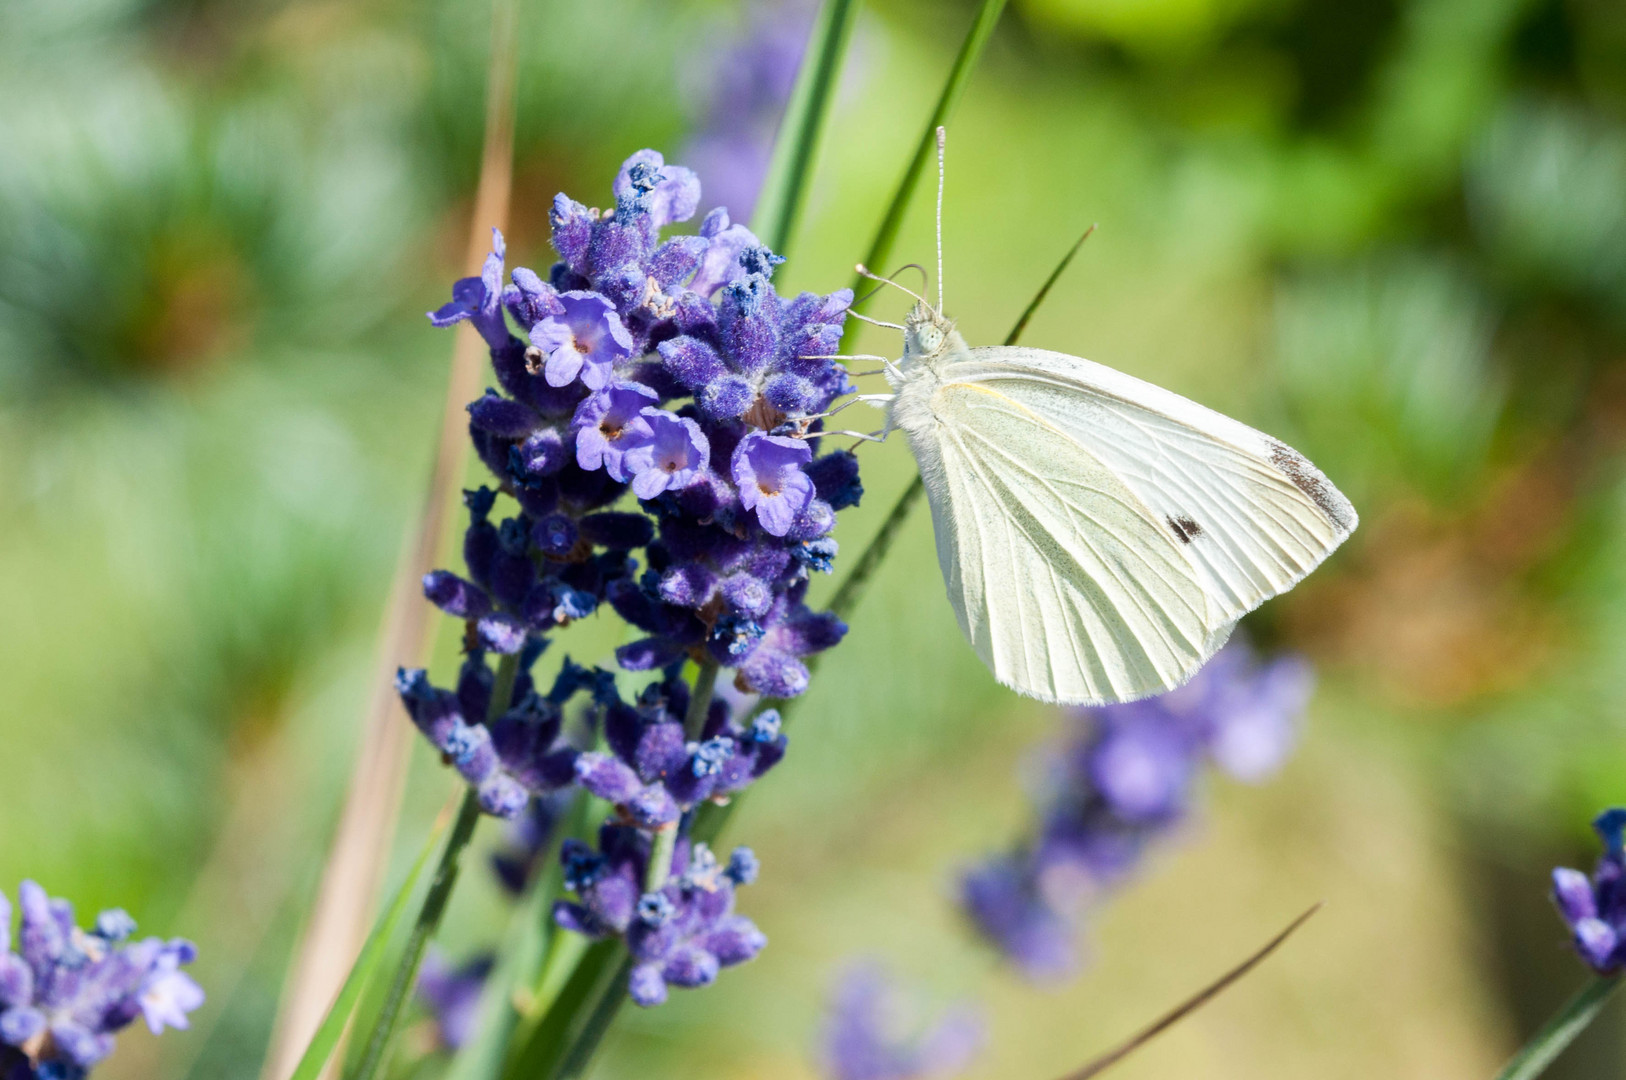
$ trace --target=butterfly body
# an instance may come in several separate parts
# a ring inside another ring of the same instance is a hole
[[[922,302],[906,321],[904,354],[895,371],[886,427],[903,431],[917,460],[930,501],[940,565],[951,604],[970,643],[1002,683],[1041,700],[1085,704],[1132,700],[1178,687],[1223,644],[1239,617],[1301,580],[1352,532],[1358,520],[1348,501],[1303,456],[1265,435],[1159,387],[1074,356],[1024,348],[969,348],[948,320]]]

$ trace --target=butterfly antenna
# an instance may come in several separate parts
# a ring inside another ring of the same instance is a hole
[[[855,272],[860,276],[886,285],[890,285],[896,288],[924,304],[930,307],[930,303],[924,297],[891,278],[874,274],[861,263],[855,265]]]
[[[936,131],[936,137],[938,160],[938,186],[936,208],[937,265],[938,275],[937,281],[939,298],[937,306],[938,314],[942,315],[944,308],[943,267],[943,243],[942,214],[944,191],[945,168],[944,164],[946,144],[946,128],[940,125]]]

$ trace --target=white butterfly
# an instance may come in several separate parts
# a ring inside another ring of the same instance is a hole
[[[1299,582],[1349,536],[1359,521],[1349,501],[1302,455],[1268,436],[1167,390],[1075,356],[1020,347],[970,348],[940,311],[919,298],[905,325],[902,361],[885,369],[895,394],[869,398],[886,402],[887,426],[905,432],[929,496],[941,569],[961,630],[1000,682],[1041,701],[1087,704],[1127,701],[1171,690],[1186,681],[1226,641],[1238,618]]]

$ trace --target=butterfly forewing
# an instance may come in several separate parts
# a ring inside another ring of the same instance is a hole
[[[1249,427],[1166,390],[1089,361],[1059,353],[1023,348],[978,348],[961,354],[941,369],[943,379],[989,389],[1025,407],[1068,436],[1132,491],[1143,507],[1197,564],[1206,592],[1230,622],[1297,583],[1345,539],[1358,523],[1353,507],[1318,470],[1295,451]]]

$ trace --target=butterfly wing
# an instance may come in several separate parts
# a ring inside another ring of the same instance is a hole
[[[905,386],[898,404],[898,423],[909,436],[931,503],[939,557],[952,606],[969,641],[1001,682],[1039,700],[1084,703],[1130,700],[1171,689],[1186,680],[1230,633],[1230,621],[1214,605],[1186,548],[1108,465],[1064,429],[997,389],[973,383],[919,379]]]
[[[1354,508],[1323,474],[1297,452],[1262,433],[1171,392],[1103,366],[1069,355],[1027,348],[999,347],[963,351],[941,370],[944,381],[978,387],[1016,402],[1065,434],[1124,485],[1197,566],[1204,591],[1230,623],[1273,596],[1290,589],[1341,544],[1359,522]]]

